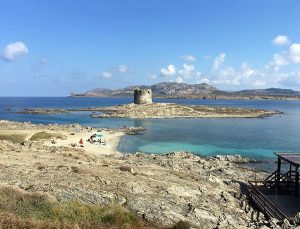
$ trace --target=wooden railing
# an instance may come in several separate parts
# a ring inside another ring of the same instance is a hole
[[[274,188],[277,187],[277,191],[278,191],[282,194],[295,194],[296,186],[297,172],[295,171],[288,171],[287,173],[283,174],[278,174],[277,171],[276,171],[271,174],[263,181],[263,185],[266,187],[270,188]]]
[[[261,209],[263,213],[269,217],[271,217],[275,218],[279,220],[283,220],[286,218],[290,220],[287,216],[272,203],[259,189],[259,187],[264,187],[264,181],[249,181],[250,187],[250,196],[257,206]]]
[[[267,177],[263,182],[265,186],[272,186],[276,180],[277,178],[277,171],[274,172]]]
[[[295,181],[295,180],[297,176],[297,172],[295,171],[290,171],[282,175],[281,179],[284,181]]]

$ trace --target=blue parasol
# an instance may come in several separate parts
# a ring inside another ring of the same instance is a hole
[[[101,138],[103,137],[103,134],[98,134],[98,137]]]

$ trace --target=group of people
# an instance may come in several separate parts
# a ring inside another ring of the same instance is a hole
[[[94,135],[91,135],[89,139],[87,141],[93,144],[95,143],[99,143],[105,145],[107,144],[105,140],[102,139],[102,137],[98,137],[97,134],[92,134]]]

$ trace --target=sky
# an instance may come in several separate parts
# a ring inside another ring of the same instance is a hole
[[[120,88],[131,85],[151,85],[161,82],[208,83],[222,90],[234,90],[276,87],[300,90],[300,0],[91,0],[87,1],[81,0],[0,0],[0,96],[66,96],[73,92],[82,92],[96,88]]]

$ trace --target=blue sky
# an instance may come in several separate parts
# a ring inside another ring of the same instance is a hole
[[[206,82],[225,90],[236,90],[250,88],[282,87],[300,90],[300,1],[296,0],[138,0],[92,0],[88,1],[54,0],[49,1],[29,0],[0,0],[0,96],[62,96],[74,92],[81,92],[95,88],[118,88],[130,85],[151,84],[167,81],[194,83]]]

